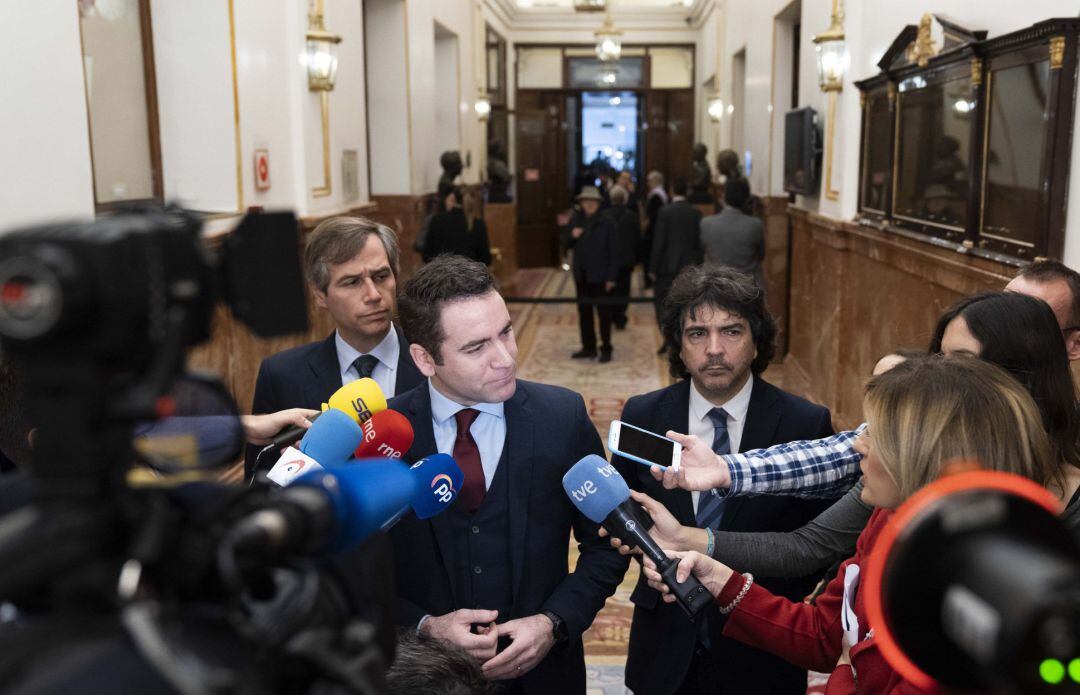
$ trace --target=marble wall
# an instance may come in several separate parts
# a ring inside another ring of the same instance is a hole
[[[861,422],[862,388],[876,361],[888,351],[902,347],[926,348],[939,315],[959,298],[975,292],[1001,289],[1015,272],[1012,267],[972,257],[849,222],[844,222],[791,206],[791,250],[789,342],[785,366],[787,387],[831,408],[835,427],[850,427]]]

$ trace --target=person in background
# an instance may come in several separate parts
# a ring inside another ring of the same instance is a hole
[[[625,298],[623,302],[614,307],[613,323],[616,328],[621,330],[626,327],[628,320],[628,310],[632,271],[637,261],[637,254],[640,243],[641,233],[639,218],[635,210],[629,206],[629,192],[620,185],[615,185],[610,192],[611,207],[604,212],[616,227],[616,253],[618,260],[618,275],[614,292],[614,297]]]
[[[646,175],[646,191],[644,206],[644,226],[641,250],[639,256],[642,261],[645,273],[644,278],[644,286],[647,290],[653,286],[653,280],[649,273],[649,267],[655,230],[660,211],[668,202],[669,198],[664,183],[663,173],[653,170]]]
[[[765,288],[762,265],[765,254],[764,228],[761,220],[742,211],[750,197],[749,183],[743,178],[730,178],[726,181],[724,198],[727,203],[720,213],[703,218],[700,229],[700,241],[704,254],[705,263],[727,266],[752,276],[761,287]]]
[[[633,173],[629,170],[623,170],[619,172],[616,182],[616,185],[624,189],[627,193],[627,200],[625,204],[628,209],[636,214],[640,215],[640,199],[636,191],[636,184],[633,178]]]
[[[615,288],[618,275],[617,232],[610,218],[599,213],[602,197],[594,186],[585,186],[576,199],[581,209],[563,230],[562,237],[563,244],[574,250],[573,272],[578,300],[579,326],[582,348],[571,355],[576,359],[589,359],[597,357],[596,327],[594,321],[594,305],[599,322],[600,338],[599,362],[606,363],[612,360],[611,332],[615,307],[614,303],[590,303],[591,299],[608,300]]]
[[[386,673],[386,695],[497,695],[496,685],[485,678],[479,666],[469,653],[457,645],[409,630],[401,630],[397,639],[394,660]]]
[[[1049,304],[1054,313],[1066,344],[1066,349],[1070,361],[1075,362],[1080,360],[1080,274],[1058,261],[1050,259],[1042,259],[1029,264],[1021,268],[1016,277],[1006,285],[1005,290],[1039,298]]]
[[[687,266],[702,263],[702,253],[699,239],[702,213],[686,199],[688,185],[685,179],[680,178],[675,181],[671,203],[660,209],[655,225],[648,268],[649,275],[654,283],[654,303],[658,324],[662,323],[662,314],[664,300],[676,276]],[[663,355],[668,347],[663,343],[657,353]]]
[[[453,188],[444,199],[444,210],[435,215],[430,224],[422,256],[425,262],[445,253],[457,254],[490,266],[492,260],[486,225],[481,215],[479,203],[475,195],[460,188]]]

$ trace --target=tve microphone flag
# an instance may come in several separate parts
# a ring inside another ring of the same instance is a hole
[[[713,598],[693,574],[680,584],[675,578],[678,562],[670,559],[645,530],[643,521],[635,516],[629,488],[619,472],[603,458],[594,454],[580,459],[563,477],[564,490],[578,510],[593,522],[600,524],[613,536],[630,545],[637,546],[656,566],[681,607],[691,617],[707,605]]]

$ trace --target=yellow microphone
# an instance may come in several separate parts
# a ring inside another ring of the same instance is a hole
[[[371,418],[376,413],[385,410],[387,406],[386,398],[378,384],[369,377],[357,379],[342,386],[321,406],[323,412],[332,409],[345,413],[359,425]],[[291,426],[277,436],[267,448],[284,446],[293,442],[303,436],[306,430],[298,426]],[[318,413],[309,419],[313,421],[319,417]]]

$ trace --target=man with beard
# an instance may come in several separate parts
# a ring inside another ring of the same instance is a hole
[[[720,454],[734,453],[800,439],[817,439],[833,433],[829,411],[768,384],[760,376],[773,356],[776,326],[764,306],[762,290],[748,277],[729,268],[689,266],[674,280],[664,305],[661,325],[668,348],[671,375],[682,380],[672,386],[629,399],[620,418],[629,424],[662,434],[670,430],[696,435]],[[807,673],[771,655],[722,636],[723,620],[714,605],[690,622],[676,605],[665,603],[642,579],[630,598],[635,606],[626,667],[626,686],[636,693],[667,695],[676,693],[805,694]],[[724,499],[714,494],[664,489],[645,466],[616,456],[612,461],[630,485],[664,504],[683,524],[727,531],[790,531],[802,526],[833,502],[780,497]],[[818,577],[785,580],[754,578],[775,593],[799,600],[811,590]]]

